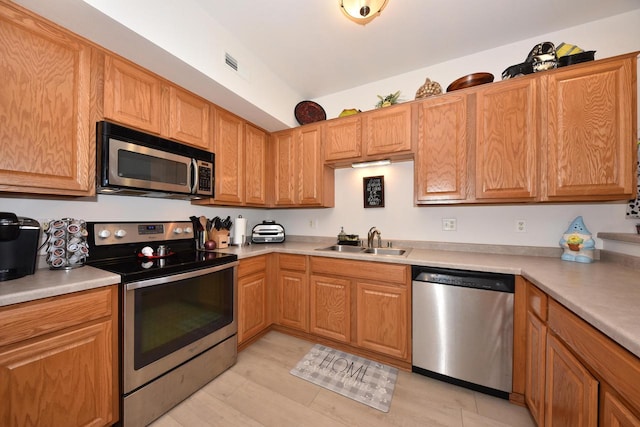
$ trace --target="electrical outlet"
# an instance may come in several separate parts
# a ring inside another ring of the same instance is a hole
[[[455,218],[443,218],[442,221],[442,230],[445,231],[456,231],[457,227],[457,222]]]
[[[518,232],[526,232],[526,220],[520,219],[519,219],[515,221],[515,231]]]
[[[317,229],[318,227],[318,220],[316,219],[310,219],[309,222],[309,227],[313,229]]]
[[[313,219],[310,219],[309,222],[309,228],[314,228],[314,223]]]

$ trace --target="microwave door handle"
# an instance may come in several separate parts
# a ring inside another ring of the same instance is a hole
[[[191,194],[197,194],[197,187],[199,180],[199,172],[197,163],[196,159],[191,159],[191,171],[190,175],[191,177],[191,181],[190,190]]]

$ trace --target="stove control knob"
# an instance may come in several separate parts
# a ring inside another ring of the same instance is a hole
[[[192,229],[191,227],[186,227],[184,230],[185,233],[187,234],[191,234],[193,230]]]
[[[117,230],[116,230],[114,234],[116,238],[122,238],[126,236],[127,234],[127,232],[125,230],[121,229]]]
[[[105,229],[102,230],[98,232],[98,236],[103,239],[105,239],[111,236],[111,232],[109,230]]]
[[[174,229],[174,234],[182,234],[183,230],[182,228],[178,227]]]

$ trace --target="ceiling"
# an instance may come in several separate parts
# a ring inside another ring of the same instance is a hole
[[[380,16],[364,26],[352,22],[342,14],[338,0],[285,0],[267,1],[245,0],[194,0],[242,44],[305,99],[312,99],[468,55],[640,8],[640,0],[529,0],[525,2],[506,0],[471,1],[467,0],[390,0]]]

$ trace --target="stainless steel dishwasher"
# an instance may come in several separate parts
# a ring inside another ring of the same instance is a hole
[[[413,348],[412,371],[498,397],[507,398],[512,390],[513,327],[513,307],[515,279],[513,275],[413,266],[412,270],[413,306]]]

